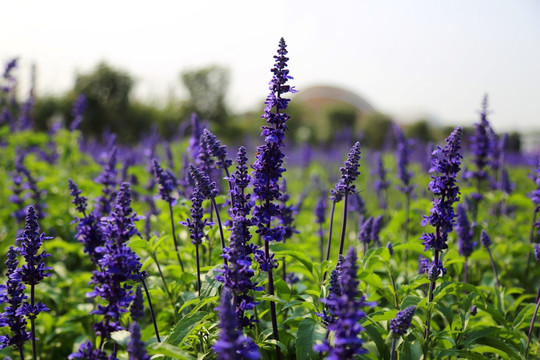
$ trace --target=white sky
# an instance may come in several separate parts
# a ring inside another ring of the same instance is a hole
[[[22,67],[18,74],[24,79],[32,62],[38,64],[38,92],[60,93],[72,87],[76,73],[91,70],[101,59],[128,71],[137,79],[136,93],[142,99],[155,99],[173,92],[180,96],[184,95],[178,76],[182,70],[216,64],[229,67],[232,73],[229,103],[236,111],[252,109],[265,99],[274,54],[281,35],[287,40],[290,60],[289,67],[297,90],[319,84],[339,85],[358,93],[380,110],[398,118],[427,114],[449,124],[472,124],[476,119],[482,97],[486,92],[490,95],[491,120],[498,131],[540,129],[540,0],[463,0],[441,1],[411,0],[404,1],[375,0],[327,1],[302,0],[246,1],[224,0],[131,1],[115,0],[74,1],[70,0],[0,0],[0,61],[4,63],[12,57],[19,56]]]

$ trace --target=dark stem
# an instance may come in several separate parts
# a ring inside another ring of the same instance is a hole
[[[534,327],[534,324],[538,310],[540,306],[540,300],[539,302],[538,297],[537,295],[536,305],[531,321],[530,326],[528,332],[528,336],[526,345],[525,354],[526,358],[528,358],[528,351],[530,343],[530,339],[532,334],[532,331]],[[540,283],[538,289],[537,293],[540,294]]]
[[[166,292],[173,307],[174,310],[174,303],[172,300],[172,295],[169,290],[165,279],[163,274],[159,263],[157,260],[157,256],[155,253],[151,253],[151,256],[156,264],[158,271]]]
[[[325,260],[328,261],[329,259],[331,246],[331,242],[333,226],[333,220],[334,216],[335,208],[336,201],[334,200],[332,203],[331,211],[330,216],[329,228],[327,244]]]
[[[464,266],[464,283],[468,283],[468,257],[465,257]]]
[[[397,310],[399,307],[399,301],[397,293],[397,290],[395,282],[393,275],[392,267],[389,264],[389,272],[390,278],[394,293],[394,296],[395,306]]]
[[[36,343],[35,326],[35,315],[30,316],[31,326],[31,332],[32,352],[32,356],[33,360],[37,359]],[[34,308],[35,300],[35,284],[31,284],[31,307]]]
[[[322,264],[324,257],[324,238],[323,227],[322,223],[320,224],[319,225],[319,235],[320,239],[319,243],[320,261]]]
[[[24,360],[23,347],[24,346],[20,345],[18,347],[20,358],[20,360]]]
[[[431,310],[428,306],[428,308],[426,315],[425,331],[424,336],[424,359],[427,360],[428,356],[430,336]],[[436,279],[431,279],[430,282],[428,296],[428,301],[427,306],[433,301],[434,296],[433,292],[436,284]],[[435,249],[434,254],[434,262],[435,266],[438,266],[439,258],[439,250]],[[436,231],[437,237],[439,234],[439,229],[437,226]]]
[[[222,225],[218,208],[214,198],[211,199],[213,208],[214,208],[219,231],[221,240],[222,250],[226,247],[225,243],[225,239],[223,231]],[[224,258],[224,262],[226,266],[228,264],[227,259]]]
[[[175,250],[179,264],[181,268],[182,272],[184,272],[184,268],[183,263],[180,257],[178,249],[178,244],[176,236],[175,229],[173,214],[172,204],[170,202],[169,204],[169,209],[171,226]]]
[[[340,255],[344,254],[343,253],[345,239],[347,220],[348,196],[348,192],[346,191],[344,195],[343,219],[340,241],[339,254]]]
[[[405,202],[405,222],[404,226],[405,234],[405,240],[406,244],[408,242],[409,232],[409,223],[410,213],[409,215],[410,209],[410,193],[408,192],[406,193]],[[407,250],[406,253],[406,261],[408,260],[407,256]]]
[[[529,243],[533,245],[534,241],[536,230],[535,224],[539,208],[535,207],[532,218],[532,222],[529,234]],[[532,254],[533,253],[529,252],[528,257],[526,268],[524,273],[524,277],[523,282],[525,285],[527,283],[528,275],[532,258]]]
[[[270,308],[272,324],[273,333],[275,341],[279,341],[279,336],[278,331],[276,309],[274,301],[270,301]],[[272,267],[268,270],[268,291],[271,296],[275,296],[274,287]],[[268,241],[265,241],[264,244],[265,251],[265,255],[266,259],[270,259],[270,252],[269,245]],[[280,349],[278,345],[276,345],[276,355],[278,360],[281,360],[281,353]]]
[[[391,356],[390,360],[395,360],[395,353],[397,341],[397,338],[395,337],[393,337],[392,341]]]
[[[197,280],[197,284],[198,296],[200,296],[201,285],[200,274],[200,269],[199,250],[199,244],[195,244],[196,254],[196,262]]]
[[[148,302],[149,307],[153,324],[154,329],[157,341],[161,342],[155,316],[154,310],[152,304],[150,295],[144,278],[141,278],[141,282],[145,291]]]
[[[498,278],[498,276],[496,266],[494,260],[492,256],[491,250],[490,250],[488,246],[487,250],[490,258],[491,263],[495,278],[496,282],[497,288],[500,288],[500,284]]]

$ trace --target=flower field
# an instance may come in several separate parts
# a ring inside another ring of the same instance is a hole
[[[0,141],[1,148],[0,267],[0,356],[6,359],[380,359],[540,359],[540,327],[536,318],[540,301],[540,274],[539,259],[540,163],[537,157],[505,152],[505,136],[496,134],[489,124],[489,106],[485,97],[472,136],[457,127],[429,151],[408,139],[397,125],[392,128],[386,152],[362,147],[361,138],[305,153],[287,142],[288,106],[295,89],[289,72],[286,43],[281,38],[271,71],[270,90],[261,120],[261,137],[246,145],[224,146],[206,122],[192,116],[189,136],[169,142],[152,133],[135,147],[117,144],[114,134],[104,134],[100,143],[89,140],[77,128],[84,119],[84,94],[74,104],[72,125],[41,132],[32,130],[31,101],[18,106],[13,97],[16,79],[10,75],[17,62],[10,62],[2,78]]]

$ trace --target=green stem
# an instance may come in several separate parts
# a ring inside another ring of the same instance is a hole
[[[161,342],[158,329],[154,311],[152,304],[150,295],[144,278],[141,278],[141,282],[144,288],[148,302],[152,320],[156,337],[157,341]]]
[[[344,197],[343,219],[341,235],[340,239],[339,254],[340,255],[344,254],[343,253],[345,239],[347,222],[348,199],[348,192],[345,192]]]
[[[184,268],[183,263],[180,257],[178,249],[178,243],[175,231],[174,219],[173,214],[172,204],[170,202],[169,204],[169,209],[171,226],[175,250],[179,264],[181,268],[182,272],[184,272]]]

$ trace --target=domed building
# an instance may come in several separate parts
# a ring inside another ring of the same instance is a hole
[[[311,132],[310,136],[320,139],[328,139],[329,135],[345,128],[354,130],[358,128],[363,118],[377,112],[375,108],[366,100],[354,92],[335,86],[319,85],[321,86],[314,86],[303,89],[296,93],[291,103],[298,111],[296,127]],[[292,126],[294,126],[294,113],[293,118]]]

